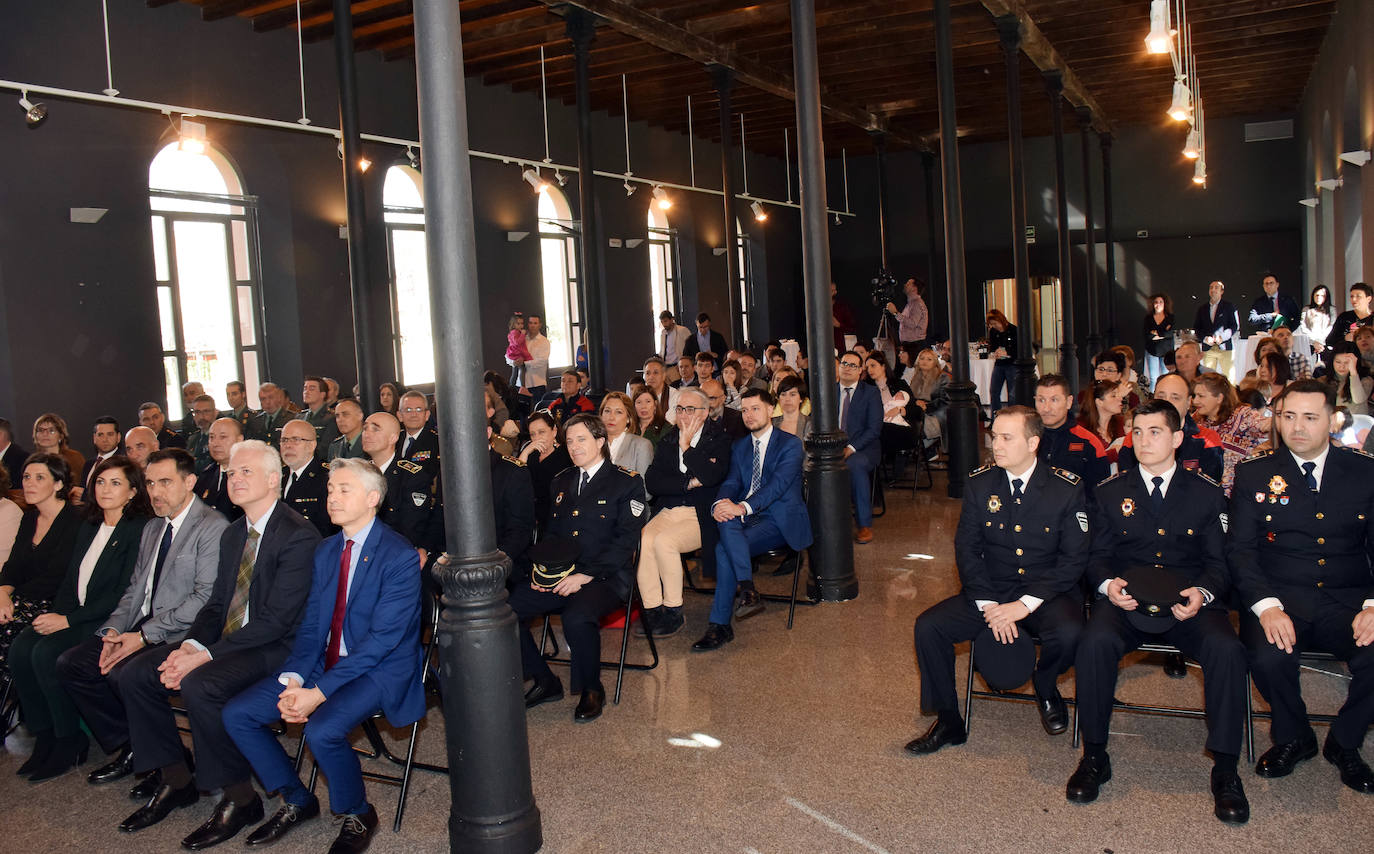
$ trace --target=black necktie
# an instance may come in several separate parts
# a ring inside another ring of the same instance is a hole
[[[403,448],[401,456],[406,458],[408,455],[409,449],[414,439],[408,435],[403,445]]]
[[[1157,515],[1161,512],[1163,508],[1164,496],[1162,492],[1162,486],[1164,479],[1160,476],[1155,476],[1152,478],[1153,488],[1150,494],[1153,509]]]
[[[1313,492],[1318,492],[1318,484],[1314,474],[1316,463],[1311,461],[1302,463],[1302,468],[1304,472],[1306,483],[1309,489]]]
[[[584,470],[581,475],[578,491],[578,495],[580,496],[587,486],[589,482],[589,474]]]
[[[152,587],[149,592],[150,612],[152,598],[155,594],[174,535],[172,523],[168,520],[160,544],[155,564]]]
[[[1018,478],[1012,480],[1013,494],[1013,498],[1019,503],[1023,493],[1022,489],[1023,481]]]

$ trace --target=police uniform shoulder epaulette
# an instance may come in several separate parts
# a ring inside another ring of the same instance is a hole
[[[1256,452],[1242,460],[1238,464],[1242,464],[1258,460],[1269,457],[1274,453],[1274,449],[1267,449]]]
[[[637,471],[621,466],[617,465],[616,468],[627,475],[634,477],[640,476]]]
[[[330,461],[321,461],[320,464],[323,469],[327,471],[330,469]],[[312,471],[311,476],[314,476],[314,473]]]
[[[423,467],[409,460],[400,460],[396,462],[397,466],[402,469],[413,474],[418,474],[423,471]]]
[[[509,455],[500,455],[503,460],[521,467],[526,467],[526,463],[517,457]]]
[[[1192,473],[1210,485],[1214,487],[1220,488],[1221,485],[1215,480],[1200,470],[1192,470]]]
[[[984,474],[997,468],[995,465],[989,464],[976,469],[969,472],[968,477],[971,478]]]
[[[1101,481],[1098,485],[1099,487],[1115,481],[1125,476],[1131,469],[1126,469],[1113,474]]]
[[[1056,467],[1051,467],[1051,470],[1062,479],[1072,484],[1078,484],[1081,480],[1080,476],[1072,472],[1062,468]]]
[[[1374,459],[1374,455],[1366,451],[1361,448],[1346,448],[1356,454],[1363,456],[1367,458]]]

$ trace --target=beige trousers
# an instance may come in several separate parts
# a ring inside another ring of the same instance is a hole
[[[1209,369],[1221,373],[1229,378],[1232,370],[1233,357],[1234,351],[1214,348],[1205,352],[1202,357],[1202,364]]]
[[[682,554],[701,548],[701,534],[695,508],[687,506],[664,509],[654,516],[642,530],[637,580],[643,605],[647,609],[663,605],[678,607],[682,606],[683,583]]]

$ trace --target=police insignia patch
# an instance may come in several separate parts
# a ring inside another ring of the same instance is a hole
[[[422,492],[412,492],[411,495],[413,502],[416,507],[422,507],[427,498],[426,494]]]
[[[636,518],[642,515],[645,509],[645,504],[637,500],[631,500],[630,505],[631,512]]]
[[[998,512],[1001,507],[1000,497],[996,495],[992,495],[988,500],[987,505],[988,512],[994,513]]]
[[[1121,510],[1123,517],[1128,517],[1132,516],[1135,510],[1135,504],[1131,498],[1125,498],[1121,503]]]
[[[1219,513],[1219,520],[1224,533],[1229,533],[1229,517],[1227,513]]]
[[[1080,527],[1081,531],[1085,533],[1088,532],[1089,528],[1088,518],[1086,512],[1082,511],[1078,511],[1075,515]]]

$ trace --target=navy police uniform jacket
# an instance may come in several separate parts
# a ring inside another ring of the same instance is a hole
[[[1100,438],[1084,426],[1077,424],[1074,415],[1070,413],[1065,423],[1056,428],[1044,428],[1037,454],[1040,463],[1072,472],[1083,480],[1085,489],[1089,492],[1110,474],[1110,462]]]
[[[319,532],[322,537],[327,537],[338,531],[329,518],[326,504],[328,476],[327,466],[315,458],[304,468],[294,484],[284,491],[283,502],[308,520]],[[281,476],[284,490],[292,471],[284,465]]]
[[[1093,590],[1134,566],[1159,566],[1173,571],[1214,596],[1209,606],[1225,610],[1226,594],[1231,585],[1225,557],[1225,537],[1228,524],[1226,499],[1218,483],[1178,465],[1171,479],[1159,514],[1154,512],[1149,489],[1138,468],[1120,473],[1097,486],[1092,521],[1092,550],[1087,577]]]
[[[437,467],[440,459],[439,440],[436,430],[427,426],[421,428],[420,432],[411,443],[404,456],[406,460],[424,465],[433,466],[437,476]],[[408,434],[403,430],[397,444],[398,453],[405,445]]]
[[[444,547],[442,516],[437,497],[437,464],[421,464],[408,459],[395,458],[384,473],[387,483],[387,491],[380,517],[384,523],[403,536],[414,546],[432,552],[440,552]]]
[[[967,480],[955,540],[955,552],[963,594],[971,600],[990,600],[1005,604],[1027,594],[1047,601],[1074,589],[1085,571],[1090,546],[1089,521],[1085,492],[1080,478],[1073,473],[1037,463],[1017,504],[1005,469],[992,465],[973,471]]]
[[[1238,464],[1232,496],[1229,554],[1246,610],[1264,598],[1277,597],[1286,611],[1303,620],[1310,620],[1329,604],[1358,612],[1366,599],[1374,598],[1374,573],[1370,572],[1374,553],[1374,458],[1365,452],[1332,445],[1325,460],[1319,492],[1311,492],[1293,454],[1285,448],[1263,452]]]
[[[1179,467],[1200,472],[1212,480],[1219,482],[1223,476],[1224,448],[1220,436],[1210,428],[1199,427],[1190,415],[1183,419],[1184,440],[1174,454]],[[1118,467],[1121,472],[1136,467],[1131,434],[1128,433],[1118,456]]]
[[[549,525],[546,535],[573,538],[579,543],[580,552],[574,571],[608,583],[621,596],[627,595],[634,580],[635,568],[631,562],[639,542],[641,529],[650,517],[644,501],[644,483],[639,475],[604,461],[579,496],[578,491],[582,470],[575,465],[556,475],[551,485],[553,500]]]
[[[200,474],[195,485],[195,495],[230,521],[234,521],[243,517],[243,511],[229,499],[227,477],[221,478],[221,470],[218,464],[213,464]]]
[[[529,575],[530,563],[525,554],[532,543],[535,527],[535,512],[532,479],[526,464],[515,458],[489,450],[489,458],[492,487],[492,503],[498,546],[512,561],[510,578],[521,578]]]

